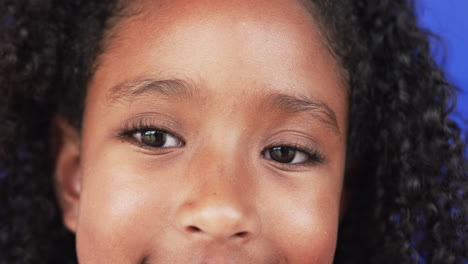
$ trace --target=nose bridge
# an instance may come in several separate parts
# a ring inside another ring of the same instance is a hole
[[[257,234],[259,229],[259,223],[254,201],[255,185],[243,156],[236,154],[234,150],[219,149],[215,146],[206,148],[192,158],[187,172],[187,183],[190,189],[189,193],[177,210],[177,219],[178,227],[186,236],[212,239],[231,240],[236,239],[247,240]]]

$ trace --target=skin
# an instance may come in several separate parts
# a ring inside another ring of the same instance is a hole
[[[195,0],[174,0],[157,4],[152,1],[141,1],[133,7],[135,14],[122,19],[111,32],[108,46],[99,59],[100,64],[89,86],[81,135],[63,119],[57,118],[57,159],[56,168],[57,192],[61,203],[65,225],[76,234],[79,263],[103,263],[332,263],[336,244],[344,175],[348,101],[347,90],[337,62],[326,47],[314,18],[299,2],[286,0]],[[275,161],[268,150],[274,146],[290,146],[310,149],[321,154],[322,161],[315,161],[297,150],[295,158],[301,162],[292,164]],[[151,147],[139,141],[141,130],[164,130],[172,133],[167,147]],[[313,101],[315,106],[306,105],[306,101]]]

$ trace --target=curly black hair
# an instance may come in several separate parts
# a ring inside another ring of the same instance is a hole
[[[347,184],[355,186],[354,196],[340,227],[335,263],[466,263],[468,259],[468,163],[464,155],[466,144],[460,135],[461,131],[449,115],[455,107],[456,89],[446,81],[443,73],[431,57],[429,39],[432,35],[418,26],[412,0],[301,0],[311,3],[311,11],[318,21],[330,49],[346,73],[351,93],[347,155]],[[54,162],[50,149],[50,127],[52,118],[57,115],[65,116],[76,128],[80,129],[88,81],[99,64],[99,55],[105,48],[114,24],[125,17],[124,7],[126,1],[107,0],[0,0],[0,264],[13,263],[77,263],[73,235],[64,228],[54,188],[53,171]]]

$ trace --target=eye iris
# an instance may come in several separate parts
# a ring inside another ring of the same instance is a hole
[[[285,163],[289,163],[293,161],[295,157],[296,153],[296,150],[293,149],[288,147],[275,147],[270,149],[270,153],[271,159],[272,159],[278,162]]]
[[[167,137],[167,134],[163,132],[159,131],[146,131],[141,133],[141,142],[144,144],[154,147],[161,147],[165,145]]]

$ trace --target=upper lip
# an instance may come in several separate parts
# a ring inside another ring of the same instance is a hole
[[[241,264],[252,263],[249,261],[244,257],[236,255],[234,255],[230,252],[209,251],[205,251],[196,258],[193,264]]]
[[[196,264],[239,264],[233,260],[233,259],[221,256],[217,256],[215,257],[204,257],[200,262],[196,262]]]

